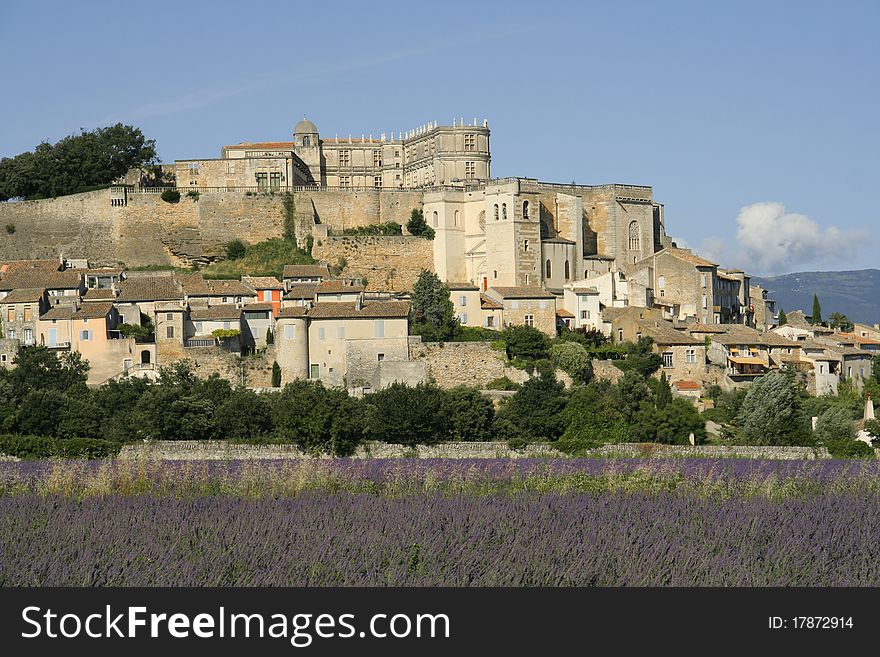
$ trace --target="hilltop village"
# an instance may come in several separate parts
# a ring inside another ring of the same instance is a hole
[[[787,368],[799,372],[812,395],[836,394],[841,380],[860,391],[880,350],[880,327],[856,324],[849,330],[826,328],[801,312],[789,312],[782,326],[777,305],[744,271],[723,267],[676,245],[666,233],[664,209],[648,186],[558,184],[527,178],[492,179],[488,121],[456,119],[446,126],[430,123],[413,130],[355,136],[323,136],[310,120],[298,122],[289,141],[240,143],[221,147],[219,158],[181,160],[147,170],[134,170],[109,188],[60,198],[0,204],[0,221],[8,226],[0,258],[0,366],[10,367],[20,346],[41,345],[57,352],[77,351],[88,361],[90,386],[131,375],[155,379],[160,367],[189,359],[200,376],[215,374],[251,388],[270,388],[298,379],[318,380],[360,396],[397,382],[486,387],[502,377],[519,383],[531,376],[494,347],[493,333],[515,326],[529,326],[552,338],[569,331],[600,335],[611,344],[637,343],[647,337],[675,394],[698,402],[710,387],[741,388],[771,370]],[[412,333],[412,292],[423,271],[433,272],[444,285],[459,325],[483,332],[481,340],[433,342]],[[287,264],[277,277],[253,270],[232,278],[203,275],[199,270],[224,260],[229,243],[257,244],[272,239],[292,241],[313,264]],[[613,363],[599,359],[593,366],[599,374],[615,377]],[[424,227],[417,235],[407,228],[416,216]]]

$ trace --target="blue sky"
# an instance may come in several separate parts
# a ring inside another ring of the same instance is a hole
[[[157,142],[161,159],[217,157],[223,143],[288,138],[295,123],[306,114],[325,136],[394,132],[434,120],[446,125],[455,117],[490,119],[494,175],[591,184],[615,182],[653,185],[656,199],[666,205],[667,231],[703,254],[756,273],[879,267],[877,228],[880,206],[872,197],[880,182],[880,2],[656,2],[428,3],[174,2],[0,2],[0,61],[4,61],[4,91],[0,109],[0,156],[9,156],[78,131],[120,121],[136,125]]]

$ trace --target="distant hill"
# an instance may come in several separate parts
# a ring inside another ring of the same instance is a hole
[[[781,307],[787,312],[799,309],[811,314],[813,294],[818,294],[824,319],[833,312],[842,312],[854,321],[870,324],[880,323],[880,269],[866,269],[864,270],[827,272],[801,272],[766,278],[752,277],[752,284],[761,286],[769,290],[768,296],[777,301],[777,308]]]

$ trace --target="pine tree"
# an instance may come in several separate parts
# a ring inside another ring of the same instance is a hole
[[[787,324],[787,317],[783,308],[780,307],[780,310],[778,316],[778,325],[781,326]]]
[[[813,324],[821,324],[822,322],[821,308],[820,303],[816,294],[814,294],[813,300],[813,304],[811,322]]]
[[[424,237],[428,239],[433,239],[435,235],[434,229],[427,225],[422,209],[413,209],[411,213],[411,217],[407,224],[407,229],[410,235]]]

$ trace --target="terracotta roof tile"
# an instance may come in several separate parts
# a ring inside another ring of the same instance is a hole
[[[701,388],[700,384],[694,381],[686,380],[682,380],[672,383],[679,391],[699,391]]]
[[[255,303],[245,304],[243,308],[244,312],[269,311],[273,310],[273,304],[269,302],[257,302]]]
[[[540,288],[534,287],[517,286],[511,287],[497,287],[493,286],[490,290],[495,290],[503,299],[527,299],[540,298],[544,299],[557,298],[553,294]]]
[[[44,296],[46,292],[44,288],[19,288],[13,290],[6,295],[0,302],[4,304],[23,303],[34,303],[40,301]]]
[[[283,289],[283,285],[275,277],[267,276],[242,276],[242,282],[256,289],[262,289],[279,290]]]
[[[305,317],[306,315],[307,308],[303,306],[293,306],[289,307],[285,307],[280,309],[277,315],[277,319],[296,318]]]
[[[330,318],[404,318],[408,316],[410,308],[409,302],[401,301],[370,301],[362,304],[361,308],[357,310],[355,302],[320,302],[308,311],[308,316],[313,319]]]
[[[82,275],[79,270],[49,271],[38,268],[18,268],[8,272],[0,282],[0,290],[10,290],[23,288],[74,289],[80,287],[82,283]]]
[[[116,302],[124,302],[167,301],[183,299],[183,292],[179,283],[176,279],[169,276],[139,276],[128,278],[121,282],[119,287],[120,291]]]
[[[285,265],[283,269],[283,278],[304,278],[321,277],[326,279],[330,277],[329,269],[327,265]]]
[[[314,299],[317,284],[300,284],[292,286],[288,292],[284,295],[284,299]]]
[[[190,317],[192,321],[213,320],[238,320],[241,316],[242,310],[236,306],[231,304],[223,304],[204,308],[192,309],[190,312]]]
[[[87,290],[86,294],[83,297],[83,301],[92,301],[115,300],[116,296],[115,291],[109,288],[92,288]]]

